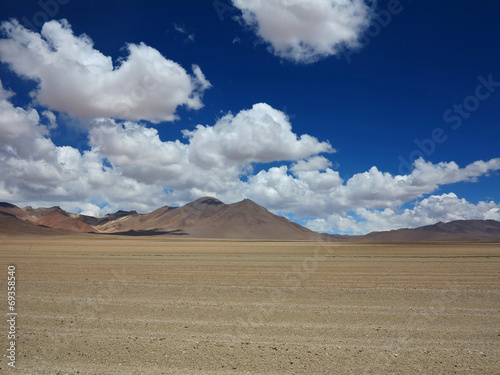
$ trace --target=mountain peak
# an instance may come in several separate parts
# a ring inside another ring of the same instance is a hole
[[[9,208],[15,208],[18,207],[14,205],[6,202],[0,202],[0,207]]]
[[[261,206],[252,200],[247,198],[241,201],[234,203],[233,205],[237,207],[244,207],[249,208],[253,207],[254,208],[258,208],[263,209],[267,211],[267,210],[265,207]]]
[[[221,205],[225,204],[224,203],[216,198],[206,196],[208,197],[202,197],[193,202],[195,203],[199,203],[214,206]]]

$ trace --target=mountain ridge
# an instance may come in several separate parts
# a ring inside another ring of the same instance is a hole
[[[359,236],[335,235],[315,232],[283,217],[276,215],[249,199],[227,204],[213,197],[202,197],[180,207],[164,206],[145,214],[140,214],[135,211],[119,211],[98,217],[69,213],[57,206],[35,209],[29,206],[22,208],[6,202],[0,202],[0,233],[36,233],[47,234],[80,233],[127,235],[134,236],[168,235],[195,238],[205,238],[283,240],[345,242],[418,242],[441,241],[500,242],[500,222],[493,220],[458,220],[446,223],[441,222],[413,229],[405,228],[390,231],[374,232]]]
[[[145,214],[140,214],[135,211],[119,211],[99,217],[94,217],[66,212],[57,206],[35,209],[29,206],[21,208],[6,202],[0,203],[0,212],[10,215],[24,223],[72,232],[83,233],[130,235],[138,236],[143,235],[179,235],[195,238],[261,239],[282,240],[322,240],[321,235],[287,219],[273,214],[263,207],[248,199],[231,204],[227,204],[213,197],[202,197],[183,206],[177,207],[164,206]]]

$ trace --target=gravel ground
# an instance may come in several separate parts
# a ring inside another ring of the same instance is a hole
[[[7,265],[16,265],[16,333],[16,370],[8,366],[6,350],[0,359],[0,373],[35,374],[409,374],[500,374],[500,244],[378,244],[171,240],[160,238],[129,238],[76,235],[56,237],[0,237],[0,264],[4,274],[0,282],[2,311],[7,312]],[[8,332],[7,319],[1,319],[0,331]],[[9,341],[6,334],[0,342],[7,350]]]

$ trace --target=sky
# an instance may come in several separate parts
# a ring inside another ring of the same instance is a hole
[[[146,213],[164,205],[177,206],[204,196],[213,196],[229,204],[248,198],[272,211],[317,231],[342,234],[357,234],[466,219],[500,219],[500,2],[491,0],[463,0],[456,2],[397,0],[382,1],[340,0],[190,0],[180,2],[119,0],[42,0],[0,3],[0,200],[21,206],[46,207],[58,205],[67,211],[97,216],[123,209]]]

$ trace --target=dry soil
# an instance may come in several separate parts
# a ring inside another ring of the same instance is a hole
[[[392,374],[500,374],[500,244],[360,244],[288,242],[212,241],[91,235],[65,236],[0,237],[1,336],[0,373],[7,374]],[[7,268],[10,264],[16,267],[17,336],[16,343],[16,370],[7,366]]]

